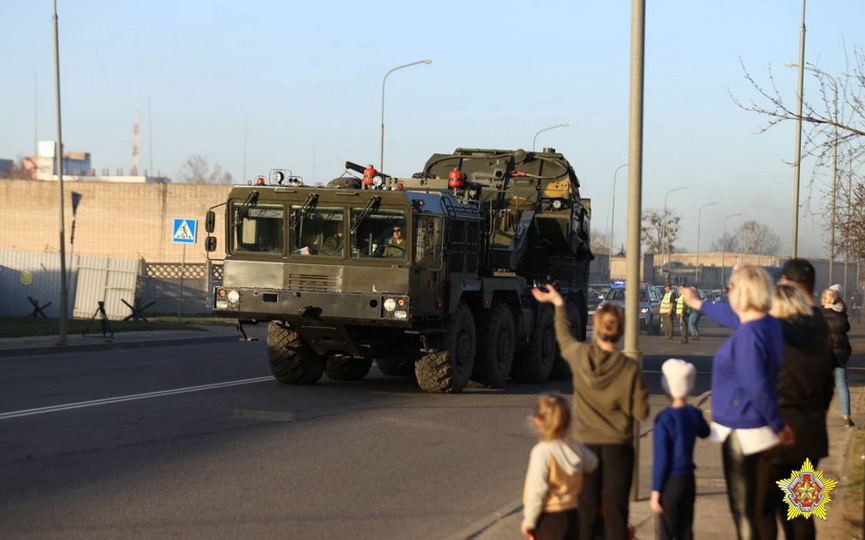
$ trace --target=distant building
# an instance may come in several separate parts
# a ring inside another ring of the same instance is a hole
[[[0,178],[4,178],[8,176],[14,165],[14,161],[7,159],[0,159]]]
[[[131,176],[123,175],[121,171],[112,176],[105,171],[100,175],[96,175],[91,162],[91,154],[87,152],[63,152],[63,177],[65,181],[113,182],[120,183],[171,183],[170,179],[161,176],[137,175]],[[38,180],[57,180],[57,165],[55,151],[56,145],[55,141],[39,141],[37,148],[37,155],[23,159],[24,170],[30,171],[30,178]]]

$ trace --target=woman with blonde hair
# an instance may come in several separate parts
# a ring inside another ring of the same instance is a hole
[[[784,338],[784,348],[779,376],[778,393],[779,410],[784,423],[790,427],[796,435],[795,445],[778,447],[772,459],[770,471],[770,485],[789,477],[790,471],[799,469],[807,457],[817,469],[819,460],[828,455],[828,437],[826,423],[826,414],[833,395],[833,358],[831,349],[828,345],[825,325],[814,312],[801,288],[791,284],[779,284],[775,287],[770,314],[780,322]],[[788,540],[807,540],[815,538],[814,520],[800,516],[791,520],[787,519],[787,505],[775,490],[769,490],[767,505],[774,510],[777,519],[770,522],[770,538],[776,538],[778,520]]]
[[[561,395],[545,394],[538,397],[532,421],[538,436],[538,442],[532,449],[523,492],[523,519],[520,530],[526,537],[538,540],[576,540],[578,533],[578,495],[582,486],[583,473],[596,469],[597,456],[569,435],[571,418],[567,402]]]
[[[701,301],[695,289],[680,287],[685,303],[722,325],[735,330],[713,356],[711,402],[713,439],[722,443],[723,465],[728,494],[728,504],[740,539],[768,538],[774,516],[772,510],[765,502],[769,491],[770,461],[773,449],[778,443],[793,444],[793,432],[783,421],[778,408],[778,377],[784,345],[781,324],[768,313],[772,303],[772,282],[765,270],[757,266],[747,265],[733,272],[727,285],[728,304]]]
[[[847,382],[847,370],[846,365],[852,353],[852,349],[848,335],[850,327],[846,309],[840,302],[836,291],[830,288],[823,291],[821,295],[822,312],[828,325],[829,331],[829,343],[834,351],[835,359],[834,378],[839,397],[839,407],[846,427],[853,427],[854,423],[851,418],[850,397],[849,388]]]
[[[648,416],[648,392],[638,363],[617,350],[617,344],[623,333],[623,313],[617,306],[610,304],[600,305],[594,316],[594,328],[591,345],[578,341],[571,332],[564,300],[552,285],[547,285],[545,290],[534,288],[532,292],[537,301],[554,304],[556,334],[561,356],[570,365],[573,378],[574,435],[598,456],[598,470],[584,475],[578,506],[580,538],[584,540],[594,540],[601,525],[599,518],[599,504],[604,510],[603,529],[601,536],[609,540],[628,538],[629,496],[635,459],[633,443],[634,420],[642,420]]]

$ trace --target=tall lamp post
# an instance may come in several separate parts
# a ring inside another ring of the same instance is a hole
[[[665,277],[665,282],[669,277],[669,257],[670,249],[668,236],[667,215],[667,198],[671,193],[687,189],[687,186],[683,186],[676,188],[669,191],[665,194],[663,212],[663,240],[664,244],[663,246],[665,253],[665,266],[667,275]]]
[[[836,219],[837,172],[838,156],[838,147],[839,133],[837,125],[834,128],[832,180],[832,187],[830,227],[829,268],[829,284],[833,283],[834,277],[835,241]],[[838,100],[839,94],[837,80],[829,74],[821,70],[804,65],[803,69],[813,72],[826,77],[831,81],[833,87],[834,97],[834,120],[838,122]],[[799,67],[799,64],[793,63],[786,63],[785,67]]]
[[[398,66],[391,69],[385,74],[382,81],[381,104],[381,115],[380,138],[380,151],[379,170],[383,170],[384,138],[384,133],[385,127],[384,123],[385,111],[385,85],[388,76],[395,71],[417,65],[422,64],[432,64],[432,59],[424,59],[418,61]]]
[[[617,167],[614,172],[614,180],[612,190],[612,206],[611,213],[609,246],[610,244],[609,252],[609,270],[610,278],[612,278],[611,271],[612,273],[612,260],[614,245],[614,224],[615,208],[616,186],[616,179],[618,171],[623,168],[628,166],[627,163]]]
[[[532,151],[535,151],[536,145],[536,140],[539,134],[543,132],[558,128],[569,127],[569,123],[566,122],[559,124],[545,128],[544,128],[536,132],[533,138],[533,142]]]
[[[802,120],[805,54],[805,43],[806,29],[805,24],[806,0],[802,0],[802,17],[800,30],[798,82],[797,87],[797,120],[796,143],[794,165],[794,197],[792,243],[791,255],[793,259],[798,257],[798,228],[799,206],[799,198],[801,154],[802,146],[801,142],[802,134]]]
[[[59,238],[60,260],[60,288],[59,311],[59,332],[58,345],[67,345],[68,321],[68,295],[66,271],[65,232],[64,199],[63,164],[63,153],[61,119],[60,67],[59,62],[59,21],[57,11],[57,1],[54,0],[53,5],[54,10],[53,17],[55,85],[57,139],[55,146],[55,155],[59,189]]]
[[[722,266],[721,285],[722,289],[725,284],[726,276],[726,265],[725,260],[727,248],[727,241],[726,237],[727,223],[730,218],[743,215],[741,213],[738,213],[727,216],[725,219],[722,239],[723,248],[722,257]]]
[[[697,249],[695,271],[695,286],[699,286],[700,274],[700,247],[701,225],[701,216],[702,210],[706,207],[718,204],[717,202],[711,202],[703,205],[699,208],[698,213],[698,222],[697,245]]]

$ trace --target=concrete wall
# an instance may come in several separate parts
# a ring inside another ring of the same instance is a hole
[[[184,246],[171,241],[173,218],[197,218],[199,229],[197,243],[186,247],[186,262],[203,263],[207,260],[203,245],[204,233],[203,224],[206,211],[211,207],[226,201],[231,185],[155,184],[126,184],[83,182],[64,182],[66,245],[67,253],[119,258],[142,258],[151,262],[181,262]],[[59,251],[59,190],[57,182],[47,181],[2,179],[0,185],[0,249],[54,252]],[[78,208],[73,246],[69,241],[72,230],[71,191],[83,194]],[[220,259],[223,255],[221,250],[213,255]]]

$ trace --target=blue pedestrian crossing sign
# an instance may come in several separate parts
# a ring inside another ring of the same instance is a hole
[[[185,218],[173,218],[172,239],[174,243],[193,244],[196,242],[197,220]]]

